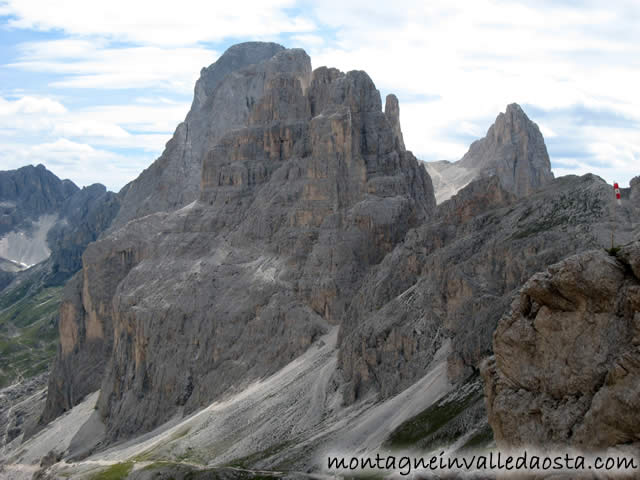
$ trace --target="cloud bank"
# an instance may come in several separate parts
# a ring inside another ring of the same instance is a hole
[[[483,136],[497,114],[512,102],[519,102],[544,133],[556,175],[592,172],[623,185],[640,172],[640,64],[640,6],[634,1],[603,2],[478,0],[471,2],[430,1],[380,2],[237,1],[225,6],[215,2],[182,1],[179,7],[161,2],[65,2],[64,6],[41,0],[0,1],[0,20],[4,34],[1,72],[7,80],[0,91],[0,143],[4,152],[4,169],[44,161],[51,144],[59,159],[67,155],[67,163],[58,163],[55,172],[79,182],[104,181],[112,188],[119,188],[157,157],[179,121],[185,117],[199,69],[210,64],[233,42],[258,39],[277,41],[289,47],[302,46],[311,55],[314,66],[329,65],[345,70],[360,69],[368,71],[382,93],[397,93],[401,104],[401,121],[407,146],[422,160],[459,159],[473,140]],[[106,163],[108,167],[93,172],[83,164]],[[89,147],[84,158],[78,146]]]

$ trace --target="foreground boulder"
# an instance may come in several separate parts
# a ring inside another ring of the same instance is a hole
[[[490,423],[499,446],[570,446],[586,450],[633,445],[637,452],[640,440],[640,242],[635,241],[611,255],[601,249],[573,256],[533,276],[522,288],[509,313],[501,318],[494,336],[494,356],[484,364],[483,371]]]

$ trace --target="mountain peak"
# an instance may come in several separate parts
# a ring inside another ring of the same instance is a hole
[[[485,137],[472,143],[467,153],[457,162],[446,164],[427,163],[427,167],[434,181],[438,203],[446,200],[470,182],[478,178],[496,175],[500,180],[503,188],[519,197],[526,196],[553,180],[549,157],[542,134],[536,123],[532,121],[517,103],[507,105],[505,112],[498,114],[495,121],[488,130]]]
[[[526,115],[522,108],[521,109],[520,105],[514,102],[515,103],[508,104],[506,108],[506,114],[519,115],[524,115],[526,118]]]
[[[500,113],[484,138],[473,143],[467,153],[460,162],[462,166],[476,170],[483,176],[497,175],[505,188],[518,196],[525,196],[536,190],[553,179],[550,162],[544,139],[537,125],[532,121],[528,117],[518,104],[513,103],[507,106],[505,113]]]
[[[172,211],[190,203],[197,198],[199,191],[202,159],[224,133],[247,125],[251,108],[263,96],[265,83],[279,71],[296,72],[310,76],[311,68],[310,60],[295,50],[287,50],[279,44],[263,42],[246,42],[231,46],[211,65],[202,69],[195,86],[192,105],[184,121],[178,125],[172,139],[167,144],[164,153],[136,179],[121,190],[122,207],[113,223],[114,228],[122,226],[130,220],[159,211]]]
[[[529,118],[521,107],[516,103],[511,103],[506,108],[505,112],[498,114],[494,123],[487,132],[487,137],[493,133],[498,141],[506,142],[517,140],[511,137],[519,132],[526,132],[529,136],[540,137],[536,139],[544,143],[542,135],[537,125]]]

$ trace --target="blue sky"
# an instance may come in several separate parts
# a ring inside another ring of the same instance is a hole
[[[57,174],[84,186],[99,181],[115,191],[134,178],[159,155],[179,122],[186,116],[200,69],[214,62],[230,44],[250,40],[268,40],[308,50],[314,67],[329,65],[345,70],[366,69],[384,96],[393,91],[400,99],[401,121],[407,147],[423,160],[459,159],[473,140],[482,137],[499,112],[512,102],[518,102],[543,131],[556,175],[592,172],[623,185],[640,172],[640,7],[639,1],[526,1],[478,0],[458,3],[446,0],[391,2],[329,0],[322,2],[236,0],[232,4],[186,0],[177,3],[140,0],[86,1],[0,0],[0,170],[41,162]]]

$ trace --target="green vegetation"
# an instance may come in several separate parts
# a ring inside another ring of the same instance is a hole
[[[479,382],[475,380],[466,384],[461,395],[454,397],[446,397],[432,405],[417,415],[404,422],[394,430],[385,442],[384,447],[393,449],[416,448],[428,450],[447,444],[451,444],[460,438],[468,429],[468,425],[477,422],[476,417],[481,417],[484,409],[484,402],[483,393]]]
[[[121,480],[125,479],[133,468],[133,462],[127,462],[115,464],[100,472],[91,477],[91,480]]]
[[[487,448],[487,447],[494,439],[493,432],[489,424],[486,424],[467,441],[461,449],[462,450],[470,450]]]
[[[56,353],[58,337],[58,313],[62,297],[62,287],[41,288],[36,294],[28,295],[29,285],[21,285],[0,295],[0,388],[12,383],[18,379],[31,377],[47,370],[50,362]]]
[[[217,479],[234,480],[272,480],[275,478],[280,478],[280,474],[275,471],[272,475],[268,472],[254,472],[246,470],[236,470],[225,467],[219,467],[199,468],[191,465],[168,461],[158,461],[144,467],[143,471],[156,472],[156,476],[162,472],[166,475],[173,473],[185,480],[213,480]]]
[[[619,246],[612,246],[611,248],[607,249],[605,247],[605,251],[611,256],[617,257],[619,252],[620,252],[621,247]]]
[[[159,460],[149,464],[145,466],[142,470],[148,471],[151,470],[156,470],[162,468],[164,468],[174,466],[179,466],[180,464],[176,462],[170,461]]]

